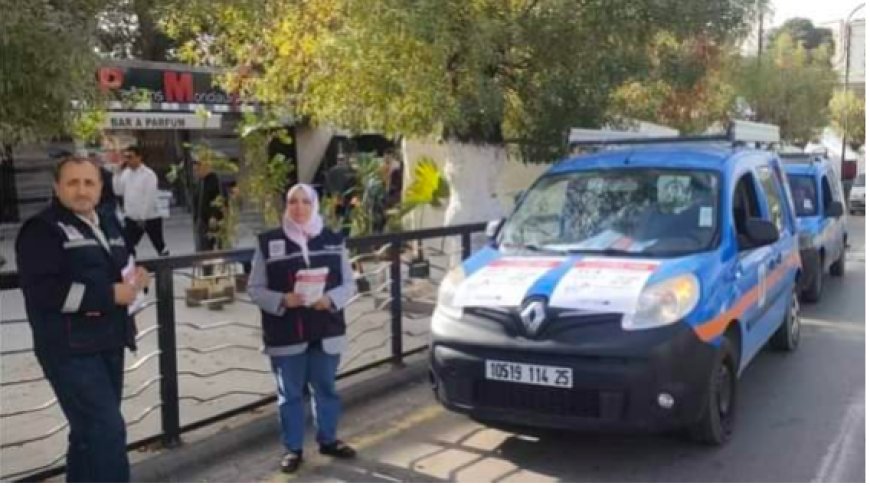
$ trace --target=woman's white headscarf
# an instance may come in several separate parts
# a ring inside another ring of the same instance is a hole
[[[298,190],[302,190],[311,201],[312,212],[308,221],[303,224],[297,223],[290,218],[285,207],[282,224],[285,235],[300,247],[303,254],[303,258],[308,262],[308,248],[307,244],[308,240],[319,235],[323,228],[323,221],[319,211],[319,200],[316,192],[310,185],[300,183],[291,187],[286,194],[285,203],[289,204],[292,194]]]

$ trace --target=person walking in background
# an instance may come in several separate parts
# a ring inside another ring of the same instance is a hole
[[[210,251],[218,248],[218,242],[213,234],[223,216],[222,210],[214,204],[222,194],[219,178],[209,163],[199,160],[193,160],[194,173],[198,181],[195,197],[194,219],[197,237],[196,246],[196,251]]]
[[[168,256],[169,252],[163,239],[163,223],[157,212],[157,201],[158,191],[156,174],[144,164],[141,149],[136,146],[129,146],[123,152],[121,166],[117,168],[113,178],[113,186],[115,194],[121,197],[123,202],[124,222],[126,236],[129,246],[134,251],[144,233],[147,233],[155,249],[159,256]]]
[[[127,482],[130,474],[126,448],[126,427],[121,411],[125,346],[135,350],[135,325],[127,310],[140,291],[148,285],[150,278],[143,268],[133,266],[119,223],[113,215],[97,208],[102,186],[99,168],[91,159],[70,156],[62,159],[55,168],[54,183],[55,196],[49,207],[24,223],[16,240],[16,258],[28,321],[32,330],[35,355],[68,421],[70,431],[67,457],[66,478],[67,482]]]
[[[287,452],[281,459],[280,469],[289,474],[297,470],[303,459],[304,421],[305,416],[303,395],[309,384],[313,392],[319,453],[346,459],[355,457],[355,450],[337,438],[337,428],[340,412],[340,401],[335,388],[335,379],[341,354],[347,346],[346,331],[343,309],[354,295],[355,287],[347,250],[342,236],[324,227],[315,190],[307,184],[295,184],[287,193],[283,226],[258,235],[248,287],[249,294],[261,310],[264,344],[277,384],[279,415],[283,442]]]

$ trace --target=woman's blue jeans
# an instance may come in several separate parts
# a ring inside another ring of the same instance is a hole
[[[271,365],[277,381],[279,414],[283,443],[288,451],[303,451],[305,419],[304,396],[305,385],[309,386],[311,390],[312,407],[317,431],[316,439],[319,444],[331,444],[337,439],[337,426],[341,410],[340,400],[335,389],[335,378],[340,358],[339,354],[331,355],[324,352],[320,346],[309,345],[306,351],[297,355],[270,357]]]

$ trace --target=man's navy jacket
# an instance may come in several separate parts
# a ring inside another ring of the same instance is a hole
[[[36,353],[82,354],[120,348],[125,345],[135,350],[135,323],[125,307],[114,303],[114,284],[122,282],[122,270],[127,263],[130,255],[117,220],[112,214],[98,210],[100,227],[106,239],[102,243],[91,227],[55,199],[49,207],[25,222],[20,231],[16,243],[17,264],[29,322],[32,328]]]

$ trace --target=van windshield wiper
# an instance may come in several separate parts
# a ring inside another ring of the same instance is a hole
[[[633,251],[611,248],[606,248],[604,249],[574,249],[568,250],[568,254],[592,254],[610,256],[644,256],[648,257],[657,255],[658,254],[646,251]]]
[[[525,250],[534,252],[539,253],[558,254],[563,255],[567,253],[562,250],[547,248],[538,244],[532,243],[524,243],[522,244],[501,244],[506,248],[514,250]]]

